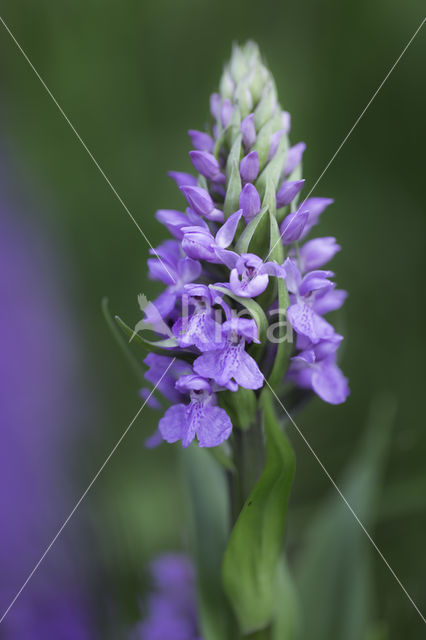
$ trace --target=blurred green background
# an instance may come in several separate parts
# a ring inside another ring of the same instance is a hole
[[[423,18],[424,5],[419,2],[359,1],[244,2],[75,0],[62,2],[5,0],[0,13],[154,246],[165,237],[153,214],[157,208],[181,208],[182,201],[166,170],[190,170],[188,128],[202,128],[207,116],[209,95],[215,89],[233,41],[257,40],[275,77],[282,106],[292,113],[292,143],[305,140],[304,176],[311,187]],[[340,285],[351,293],[339,320],[346,337],[342,368],[350,380],[352,393],[345,406],[332,407],[315,400],[296,420],[332,476],[340,478],[362,437],[372,401],[385,390],[398,407],[382,485],[371,522],[375,540],[419,607],[426,610],[426,504],[426,434],[423,410],[426,352],[424,283],[426,222],[424,200],[426,89],[425,82],[426,28],[420,33],[313,194],[336,198],[322,220],[320,234],[336,236],[343,249],[332,264]],[[80,387],[91,389],[87,425],[73,455],[73,493],[78,498],[139,407],[138,383],[111,337],[101,313],[101,298],[108,296],[111,308],[133,325],[138,319],[137,293],[152,295],[159,290],[146,276],[147,245],[7,33],[0,24],[1,78],[1,126],[6,160],[27,203],[34,203],[33,220],[53,237],[65,302],[71,307],[85,365],[78,373]],[[176,448],[164,446],[151,453],[143,449],[143,439],[153,431],[158,416],[146,408],[100,477],[75,519],[87,518],[93,531],[90,551],[99,567],[99,618],[114,625],[129,624],[137,617],[137,595],[145,561],[155,552],[185,545],[184,503]],[[297,471],[289,519],[288,546],[294,555],[300,554],[318,508],[330,493],[330,483],[296,432],[289,432],[297,454]],[[390,638],[421,638],[425,632],[422,621],[366,538],[362,537],[363,554],[368,555],[376,599],[374,618],[386,624]],[[68,525],[76,548],[90,545],[75,524]],[[350,563],[343,579],[352,583]]]

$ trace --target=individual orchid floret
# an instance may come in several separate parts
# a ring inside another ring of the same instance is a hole
[[[181,377],[176,384],[176,389],[183,394],[189,394],[190,401],[188,405],[182,404],[174,405],[168,409],[159,423],[159,430],[164,439],[171,443],[181,440],[183,448],[187,448],[196,436],[200,447],[211,447],[219,445],[228,438],[232,430],[232,423],[225,410],[216,405],[216,399],[208,379],[199,375],[190,374]]]
[[[318,224],[320,216],[327,207],[335,201],[331,198],[313,197],[304,201],[301,206],[300,209],[308,212],[308,219],[303,232],[302,237],[306,236],[316,224]]]
[[[182,230],[183,234],[182,247],[186,254],[193,259],[205,260],[212,263],[216,263],[220,262],[215,249],[224,249],[230,246],[233,241],[239,222],[243,214],[242,210],[238,210],[228,218],[226,222],[221,226],[214,237],[208,229],[197,226],[183,227]]]
[[[243,158],[240,163],[240,171],[241,179],[246,183],[250,183],[254,182],[258,175],[259,171],[259,157],[257,151],[252,151]]]
[[[284,264],[287,287],[291,294],[290,299],[291,303],[287,311],[287,316],[294,330],[299,334],[308,338],[313,344],[317,344],[322,340],[328,340],[332,338],[334,334],[334,329],[326,320],[319,315],[315,308],[315,302],[317,293],[331,290],[335,285],[329,279],[334,273],[327,271],[313,271],[308,273],[303,277],[297,266],[293,260],[288,258]]]
[[[336,363],[336,351],[339,345],[340,340],[323,341],[309,349],[300,353],[292,358],[289,373],[289,378],[294,380],[301,388],[310,388],[321,398],[326,402],[333,404],[339,404],[345,401],[349,393],[349,389],[346,377],[342,373]]]
[[[224,217],[223,212],[216,208],[215,209],[214,203],[209,193],[204,188],[193,186],[181,186],[180,189],[184,194],[192,210],[199,215],[213,221],[223,222]]]
[[[212,152],[214,147],[214,141],[212,137],[208,133],[196,130],[189,130],[188,133],[191,139],[192,144],[196,150],[201,151]]]
[[[242,120],[241,127],[242,139],[244,146],[247,151],[253,146],[256,141],[256,129],[254,123],[254,114],[251,114]]]
[[[303,142],[299,142],[288,150],[288,153],[285,167],[284,172],[285,175],[290,175],[294,170],[301,162],[303,154],[306,148],[306,144]]]
[[[214,155],[206,151],[190,151],[190,157],[195,169],[202,175],[213,182],[224,183],[225,181],[225,177],[221,170],[219,164]]]
[[[222,324],[222,332],[226,342],[217,349],[203,354],[194,361],[194,371],[200,375],[212,379],[219,385],[225,387],[231,382],[247,389],[260,389],[263,385],[265,379],[256,362],[245,350],[246,342],[258,342],[256,323],[252,319],[234,318]]]
[[[289,214],[284,220],[280,229],[282,241],[284,245],[289,245],[299,240],[302,236],[308,220],[309,211],[302,207]]]
[[[283,267],[272,261],[264,263],[257,255],[248,253],[239,255],[230,251],[217,252],[223,262],[231,269],[229,282],[231,290],[237,295],[246,298],[253,298],[261,294],[267,288],[270,276],[285,278],[285,271]]]
[[[240,194],[239,199],[239,207],[242,209],[244,217],[246,223],[250,222],[260,211],[261,207],[261,200],[258,192],[255,186],[251,183],[247,183],[243,188]]]
[[[170,171],[167,175],[174,180],[178,187],[183,186],[197,186],[197,178],[190,174],[183,172]]]
[[[195,345],[202,352],[216,349],[221,340],[221,327],[215,320],[213,316],[213,305],[217,296],[213,296],[213,292],[206,286],[201,284],[186,285],[183,300],[185,309],[180,318],[174,324],[172,330],[177,339],[179,346],[185,348]]]
[[[291,203],[301,190],[306,180],[302,179],[301,180],[291,181],[285,181],[280,188],[277,193],[276,198],[276,204],[277,208],[283,207]]]
[[[320,238],[315,238],[309,241],[302,246],[299,251],[299,262],[302,272],[305,272],[320,268],[330,261],[341,249],[334,237],[324,237]]]

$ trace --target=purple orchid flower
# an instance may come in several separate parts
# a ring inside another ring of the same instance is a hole
[[[202,352],[216,349],[221,339],[221,330],[220,325],[213,319],[213,306],[215,299],[211,291],[207,286],[199,284],[186,285],[183,298],[186,302],[187,309],[192,308],[192,313],[186,317],[180,317],[173,326],[172,330],[177,339],[179,346],[183,348],[194,345]]]
[[[245,350],[245,342],[259,342],[256,323],[252,319],[238,318],[233,318],[222,325],[222,332],[225,339],[224,344],[217,349],[204,353],[194,361],[194,371],[200,375],[211,378],[220,386],[225,387],[233,380],[239,386],[249,389],[257,389],[263,386],[264,378],[256,362]]]
[[[221,261],[216,252],[216,249],[224,249],[232,244],[238,225],[243,213],[242,210],[238,210],[230,216],[217,232],[215,238],[208,229],[190,226],[182,228],[183,234],[182,247],[186,254],[193,259],[206,260],[207,262],[220,263]]]
[[[196,186],[181,186],[180,189],[185,196],[191,209],[199,215],[209,220],[223,222],[224,218],[223,211],[216,208],[210,194],[203,188]]]
[[[292,353],[292,381],[300,386],[312,388],[322,397],[331,397],[325,389],[326,379],[337,378],[335,356],[340,338],[323,315],[341,307],[347,294],[335,288],[332,271],[322,270],[341,248],[333,237],[315,238],[298,246],[317,223],[332,199],[315,197],[296,203],[305,182],[299,175],[306,145],[302,142],[289,147],[286,156],[278,150],[287,148],[291,117],[278,103],[272,77],[264,65],[256,45],[248,43],[236,48],[221,80],[219,92],[210,97],[211,120],[205,131],[189,130],[193,146],[189,156],[198,175],[176,172],[171,173],[188,205],[185,211],[161,209],[155,215],[175,239],[163,244],[148,262],[151,277],[167,285],[155,302],[144,307],[147,322],[156,332],[169,337],[163,348],[185,349],[185,357],[193,363],[182,375],[191,376],[182,382],[168,374],[162,385],[175,405],[163,418],[163,429],[173,441],[180,439],[187,445],[198,434],[199,443],[217,442],[220,422],[215,423],[209,440],[205,414],[214,407],[217,415],[216,394],[242,388],[257,389],[264,385],[263,371],[272,371],[272,381],[277,377],[273,365],[277,349],[266,343],[257,364],[246,350],[247,344],[259,339],[246,331],[253,329],[253,320],[240,319],[232,330],[234,315],[250,304],[248,298],[263,306],[265,313],[277,311],[284,289],[269,286],[271,276],[284,280],[291,301],[285,313],[297,336]],[[286,258],[284,265],[264,257],[263,248],[257,256],[255,247],[271,247],[279,221],[282,246],[278,248]],[[334,355],[323,356],[326,343],[335,345]],[[214,283],[229,292],[228,297],[217,293]],[[182,392],[190,396],[189,405],[180,401]],[[163,435],[156,433],[151,440],[155,445]],[[345,396],[344,385],[340,384],[340,397]],[[190,384],[202,385],[197,389]]]
[[[322,341],[308,350],[303,351],[291,359],[291,366],[289,372],[289,378],[294,380],[301,388],[310,388],[321,398],[326,402],[333,404],[339,404],[345,401],[349,393],[348,381],[339,368],[336,363],[336,351],[342,338],[336,335],[337,339],[329,341],[326,340]]]
[[[300,164],[304,152],[306,148],[306,144],[303,142],[299,142],[288,150],[285,168],[284,169],[284,175],[288,175],[292,173],[296,167]]]
[[[230,270],[230,278],[229,282],[230,288],[236,295],[247,298],[252,298],[258,296],[267,288],[270,276],[285,278],[285,272],[284,267],[275,262],[271,261],[264,263],[261,258],[254,254],[246,253],[240,255],[232,251],[220,249],[216,249],[216,253],[220,259]]]
[[[324,237],[313,239],[304,244],[299,251],[299,258],[301,271],[305,272],[313,270],[323,266],[333,258],[335,254],[339,252],[341,248],[337,243],[335,237]]]
[[[278,191],[276,197],[276,204],[277,208],[283,207],[291,203],[304,186],[305,180],[301,179],[302,180],[290,181],[284,181],[281,187]]]
[[[243,188],[239,196],[239,206],[243,213],[246,223],[248,223],[260,212],[261,206],[261,200],[258,192],[255,186],[251,183],[247,183]]]
[[[243,181],[247,183],[252,183],[256,179],[259,172],[259,157],[257,151],[252,151],[243,158],[240,163],[240,174]]]
[[[290,299],[291,303],[287,311],[288,318],[293,328],[297,333],[307,337],[314,345],[323,340],[332,338],[334,334],[334,329],[325,319],[320,316],[315,306],[315,302],[318,292],[331,291],[335,285],[328,278],[334,275],[329,271],[312,271],[308,273],[303,277],[299,269],[293,259],[287,258],[284,264],[284,268],[286,273],[285,277],[288,289],[291,294]]]
[[[232,424],[225,410],[216,405],[216,398],[211,386],[206,377],[191,374],[180,377],[176,384],[176,389],[182,393],[189,394],[190,400],[189,404],[176,404],[169,408],[159,423],[159,429],[165,441],[172,443],[181,440],[184,448],[188,447],[196,436],[200,447],[216,447],[228,438],[232,430]]]

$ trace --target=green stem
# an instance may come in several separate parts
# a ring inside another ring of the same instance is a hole
[[[255,423],[248,429],[235,429],[233,445],[234,455],[235,472],[229,476],[229,484],[230,490],[232,523],[235,523],[246,501],[257,481],[263,469],[265,461],[265,451],[263,435],[260,423],[260,416],[258,412]]]

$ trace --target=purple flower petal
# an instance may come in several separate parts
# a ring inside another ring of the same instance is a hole
[[[301,247],[299,252],[299,256],[302,266],[302,271],[309,271],[321,267],[334,257],[335,254],[341,250],[334,237],[325,237],[321,238],[316,238],[311,240]]]
[[[210,97],[210,109],[212,117],[218,120],[220,116],[220,112],[221,100],[220,95],[217,93],[213,93]]]
[[[315,197],[313,198],[309,198],[305,201],[301,205],[300,209],[309,213],[308,218],[302,237],[304,237],[308,234],[312,227],[318,223],[319,217],[324,210],[331,204],[335,201],[330,198]]]
[[[216,244],[220,247],[225,249],[232,243],[240,220],[243,213],[241,209],[231,215],[217,232],[215,239]]]
[[[184,285],[188,283],[192,282],[197,279],[200,275],[202,270],[201,264],[197,261],[189,257],[185,257],[180,260],[178,264],[178,273],[180,281]]]
[[[332,311],[339,309],[343,304],[347,296],[347,292],[344,290],[333,289],[330,289],[319,292],[316,296],[314,301],[313,306],[314,311],[320,315],[324,315]]]
[[[223,128],[227,127],[231,119],[233,112],[233,106],[230,100],[229,99],[225,99],[222,104],[220,112],[220,116]]]
[[[259,172],[259,159],[257,151],[252,151],[241,160],[240,165],[240,173],[241,177],[244,182],[252,182],[256,179]]]
[[[295,181],[285,181],[277,193],[276,200],[276,204],[277,208],[280,208],[289,204],[290,204],[303,187],[306,180],[302,179]]]
[[[316,313],[306,303],[300,302],[290,306],[287,311],[287,316],[291,324],[295,331],[309,338],[314,345],[323,339],[329,339],[334,333],[333,327],[325,320]]]
[[[290,293],[297,294],[302,278],[300,271],[295,261],[291,258],[287,258],[283,265],[286,275],[285,277],[288,290]]]
[[[223,221],[224,216],[222,211],[215,209],[212,198],[206,190],[200,187],[188,186],[183,186],[179,188],[184,193],[189,205],[194,212],[211,220],[219,221]]]
[[[314,291],[321,289],[334,287],[334,283],[333,283],[328,279],[334,276],[334,273],[331,271],[316,270],[310,272],[305,275],[299,287],[299,292],[301,296],[305,296],[309,294]]]
[[[170,233],[175,237],[180,240],[183,236],[182,229],[183,226],[188,226],[189,222],[187,216],[183,213],[179,211],[173,210],[166,210],[162,209],[157,211],[155,215],[156,219],[167,228]]]
[[[189,154],[194,167],[199,173],[207,178],[207,179],[218,182],[225,182],[225,176],[221,172],[219,164],[214,155],[206,151],[190,151]]]
[[[158,427],[163,439],[170,443],[176,442],[183,437],[184,427],[186,420],[186,406],[183,404],[178,404],[170,407],[161,419],[160,419]]]
[[[300,239],[308,219],[308,212],[304,210],[298,209],[298,210],[288,215],[284,220],[280,228],[281,236],[283,244],[286,245],[290,244]]]
[[[243,318],[234,316],[229,320],[225,321],[222,326],[223,332],[226,335],[235,334],[242,337],[251,342],[260,343],[258,336],[258,327],[254,319]]]
[[[192,144],[196,150],[203,151],[212,152],[214,147],[214,142],[211,136],[207,133],[196,130],[189,130],[188,133],[191,139]]]
[[[271,137],[270,146],[268,154],[268,162],[272,159],[276,152],[280,143],[281,138],[284,133],[284,129],[281,129],[273,134]]]
[[[158,429],[153,433],[149,436],[149,437],[145,439],[144,444],[145,448],[149,449],[153,449],[159,447],[157,446],[161,445],[164,440],[164,439],[160,431]]]
[[[235,268],[231,270],[230,277],[230,286],[232,291],[237,295],[247,298],[254,298],[261,294],[268,286],[269,279],[267,274],[259,274],[249,280],[244,281],[240,276],[237,269]]]
[[[288,150],[285,168],[284,170],[284,174],[287,175],[291,174],[295,168],[299,165],[302,159],[303,154],[306,148],[306,144],[303,142],[299,142]]]
[[[187,173],[183,172],[169,171],[168,176],[172,178],[178,186],[197,186],[197,177]]]
[[[149,275],[151,279],[158,280],[162,281],[164,284],[171,285],[175,284],[176,280],[175,280],[173,272],[169,265],[164,262],[154,258],[149,258],[147,261],[149,271]]]
[[[262,387],[264,383],[264,377],[254,359],[245,351],[241,351],[239,362],[234,372],[234,377],[239,386],[249,389],[253,389],[254,390]]]
[[[243,119],[241,124],[242,140],[246,150],[250,149],[256,141],[256,131],[254,123],[254,114],[252,113]]]
[[[261,206],[261,200],[256,188],[253,184],[247,183],[243,188],[240,194],[239,199],[239,206],[243,211],[244,218],[247,224],[251,220],[259,213]]]
[[[326,402],[333,404],[339,404],[344,402],[350,393],[347,380],[339,368],[334,362],[323,361],[314,369],[312,377],[312,387],[316,394]]]
[[[215,247],[215,252],[219,260],[224,264],[230,269],[233,269],[235,265],[240,257],[237,253],[219,247]]]
[[[232,424],[230,419],[225,410],[216,406],[206,406],[203,414],[200,417],[196,429],[197,436],[200,447],[213,447],[218,446],[223,442],[228,439],[232,431]]]
[[[219,262],[214,249],[215,241],[212,235],[208,230],[195,226],[183,227],[182,248],[188,257],[198,260],[206,260],[209,262]]]

